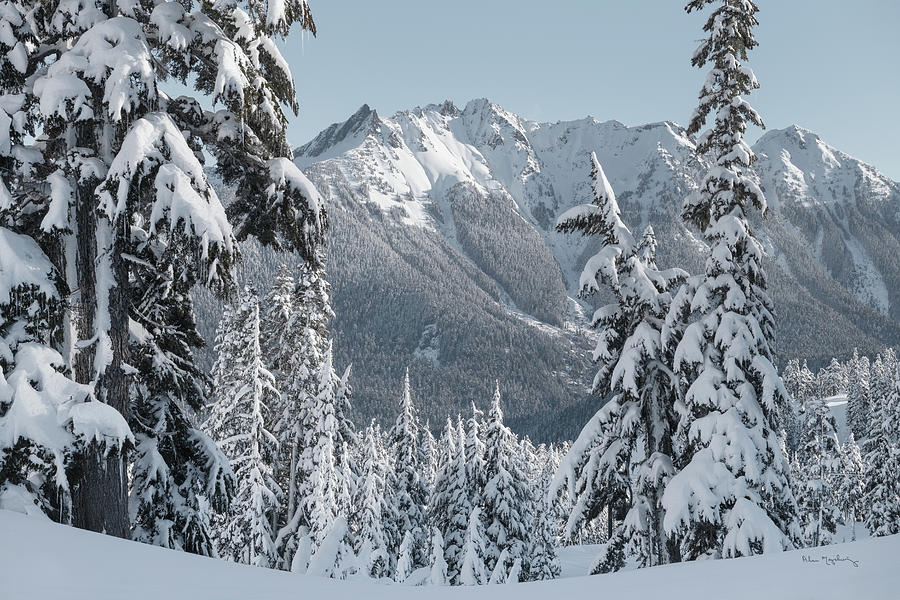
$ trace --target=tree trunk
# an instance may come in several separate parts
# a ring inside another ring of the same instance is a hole
[[[78,336],[81,340],[94,338],[94,344],[83,348],[76,354],[74,368],[76,380],[82,383],[95,383],[95,393],[98,400],[108,403],[128,418],[128,391],[121,365],[127,345],[127,311],[123,317],[122,310],[127,310],[127,297],[123,290],[115,290],[110,295],[111,336],[113,360],[103,377],[95,382],[94,351],[96,346],[97,274],[97,239],[98,217],[95,189],[98,182],[93,178],[78,183],[75,189],[76,229],[77,303],[75,307]],[[84,451],[77,479],[74,483],[72,493],[73,524],[77,527],[120,537],[129,537],[126,472],[122,454],[102,448],[93,442]],[[76,146],[84,154],[89,154],[97,144],[92,123],[75,125]],[[121,259],[116,263],[114,255],[113,260],[114,277],[121,282]]]
[[[73,515],[73,525],[80,528],[125,538],[129,537],[129,526],[127,512],[127,496],[125,470],[121,453],[114,451],[107,453],[94,442],[86,450],[82,458],[82,474],[72,491]]]

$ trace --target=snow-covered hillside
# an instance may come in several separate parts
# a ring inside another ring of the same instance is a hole
[[[7,600],[141,600],[214,598],[218,600],[283,600],[300,597],[321,599],[356,598],[401,600],[405,598],[479,598],[528,600],[552,597],[581,598],[662,598],[669,600],[708,598],[791,600],[799,598],[830,599],[864,598],[870,600],[896,598],[900,580],[896,557],[900,554],[900,535],[808,550],[757,557],[676,565],[607,575],[503,586],[421,588],[360,582],[343,582],[233,564],[101,535],[6,511],[0,511],[0,598]]]
[[[510,401],[511,426],[540,440],[574,436],[594,409],[587,393],[589,333],[584,329],[591,307],[575,299],[580,269],[597,240],[555,232],[556,218],[567,208],[588,201],[588,152],[595,151],[618,197],[625,221],[637,232],[651,222],[659,239],[659,263],[696,272],[702,267],[701,242],[679,219],[683,198],[693,189],[701,161],[682,127],[669,121],[636,127],[592,119],[536,124],[482,98],[460,108],[448,102],[402,111],[386,118],[365,104],[345,122],[332,125],[296,151],[296,161],[322,192],[329,207],[329,277],[334,289],[336,355],[340,364],[354,363],[356,405],[365,420],[393,404],[405,366],[412,365],[413,388],[423,397],[424,414],[435,422],[489,398],[491,382],[498,378]],[[834,356],[848,357],[856,346],[867,355],[900,341],[900,187],[873,168],[838,151],[807,131],[794,127],[767,133],[757,144],[757,170],[771,206],[767,220],[754,223],[769,255],[767,270],[779,317],[778,350],[781,361],[798,356],[816,367]],[[265,290],[277,259],[251,248],[246,253],[248,279]]]

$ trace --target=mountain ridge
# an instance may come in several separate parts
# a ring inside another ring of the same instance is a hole
[[[499,380],[509,406],[510,424],[541,441],[572,437],[599,404],[586,389],[594,373],[589,359],[595,335],[586,320],[602,297],[587,301],[577,298],[578,275],[585,260],[597,247],[597,240],[555,232],[556,219],[566,208],[590,201],[588,153],[596,152],[618,197],[624,220],[637,232],[652,223],[659,239],[659,264],[701,271],[705,244],[699,234],[681,224],[681,201],[695,188],[705,163],[684,128],[671,120],[636,126],[592,118],[544,123],[523,118],[486,99],[476,99],[461,108],[448,101],[400,111],[387,118],[365,104],[345,121],[331,125],[295,151],[295,160],[324,196],[329,210],[328,266],[336,315],[333,327],[338,362],[354,364],[356,411],[364,418],[392,413],[406,365],[424,414],[435,422],[489,400],[493,380]],[[834,356],[847,357],[856,346],[865,354],[900,341],[900,185],[827,144],[810,131],[796,126],[768,132],[757,141],[754,170],[770,202],[768,219],[750,219],[766,251],[770,286],[779,316],[779,358],[808,357],[814,367]],[[247,253],[245,272],[264,290],[279,258],[254,247]]]

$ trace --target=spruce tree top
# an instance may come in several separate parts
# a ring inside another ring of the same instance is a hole
[[[699,95],[699,103],[689,123],[688,133],[693,135],[700,132],[711,112],[716,111],[712,126],[697,136],[697,148],[700,153],[711,155],[715,165],[705,179],[699,195],[685,206],[684,216],[703,231],[737,208],[744,217],[748,206],[752,205],[765,213],[766,203],[762,190],[740,169],[749,167],[755,158],[750,147],[743,138],[748,122],[764,128],[761,116],[741,97],[760,87],[752,70],[739,61],[747,59],[747,51],[758,45],[751,30],[759,23],[756,18],[757,6],[751,0],[693,0],[686,5],[686,12],[697,11],[714,2],[722,4],[712,12],[703,28],[708,35],[693,54],[692,65],[698,67],[713,63]]]

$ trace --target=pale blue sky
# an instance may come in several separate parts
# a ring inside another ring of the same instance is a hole
[[[568,120],[591,115],[600,120],[616,119],[630,126],[667,119],[686,124],[705,74],[690,66],[690,56],[702,34],[703,16],[683,12],[683,2],[675,0],[476,0],[309,0],[319,31],[317,39],[295,34],[282,46],[297,83],[302,113],[291,120],[289,136],[294,146],[305,142],[332,122],[343,121],[365,102],[387,116],[398,110],[449,99],[460,105],[475,97],[485,97],[525,117],[540,121]],[[763,87],[748,98],[772,129],[795,123],[812,130],[840,149],[873,164],[897,181],[900,175],[900,3],[895,0],[759,0],[758,46],[749,59]]]

